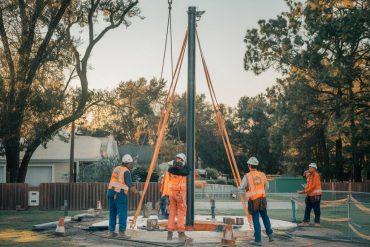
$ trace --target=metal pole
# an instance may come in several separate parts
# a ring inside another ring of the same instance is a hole
[[[72,122],[71,131],[71,137],[70,142],[71,140],[70,149],[70,168],[69,179],[69,183],[75,182],[74,177],[74,139],[75,125],[75,121]],[[75,104],[73,100],[73,112],[75,109]]]
[[[186,140],[186,144],[187,164],[189,168],[190,172],[187,178],[187,206],[186,221],[186,225],[193,226],[194,224],[194,179],[195,157],[195,94],[196,96],[195,89],[195,42],[196,20],[196,7],[188,7],[188,30],[189,34],[188,39],[188,76],[187,99],[187,109]]]

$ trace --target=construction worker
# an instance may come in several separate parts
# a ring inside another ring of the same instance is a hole
[[[266,177],[264,173],[257,170],[259,163],[256,157],[251,157],[247,162],[248,167],[249,171],[243,178],[241,185],[238,189],[242,189],[246,191],[246,196],[248,200],[248,210],[252,217],[254,228],[254,234],[255,240],[249,243],[252,245],[261,246],[261,227],[259,217],[261,215],[270,243],[273,241],[271,225],[270,220],[267,213],[267,206],[266,193],[265,189],[268,189],[268,185]]]
[[[172,166],[170,166],[167,172],[168,176],[169,196],[169,216],[167,230],[168,231],[167,240],[172,240],[173,236],[173,232],[175,229],[175,223],[176,211],[177,213],[177,228],[179,240],[186,241],[190,239],[189,237],[185,235],[185,219],[187,206],[186,203],[186,177],[190,172],[188,166],[186,166],[186,156],[182,153],[177,154]]]
[[[320,204],[322,191],[321,187],[320,176],[317,171],[317,164],[315,163],[310,163],[309,166],[309,177],[308,175],[306,186],[304,190],[298,191],[299,194],[307,194],[307,195],[305,199],[306,206],[305,211],[304,218],[303,222],[298,225],[300,226],[309,226],[311,210],[313,209],[315,215],[314,226],[319,227],[320,227]]]
[[[142,193],[136,189],[133,185],[130,171],[132,170],[133,166],[133,160],[130,154],[125,154],[122,158],[122,162],[120,166],[115,167],[112,174],[108,188],[109,215],[109,237],[114,237],[118,236],[127,239],[131,237],[125,234],[127,222],[128,200],[128,193],[130,189],[135,195],[139,195]],[[119,234],[115,233],[116,221],[117,213],[119,220]]]

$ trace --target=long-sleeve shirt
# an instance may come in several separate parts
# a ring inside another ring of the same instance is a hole
[[[132,179],[130,171],[126,171],[124,174],[124,178],[126,185],[130,188],[133,186],[132,181]]]
[[[320,194],[322,193],[321,188],[320,175],[316,171],[312,173],[307,181],[306,187],[304,191],[308,196],[322,195]]]

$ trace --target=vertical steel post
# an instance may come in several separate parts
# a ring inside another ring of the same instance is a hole
[[[188,34],[189,32],[188,41],[188,75],[187,98],[187,111],[186,116],[187,120],[186,129],[186,146],[187,164],[190,170],[190,173],[187,178],[187,202],[186,225],[194,226],[194,179],[195,157],[195,94],[195,51],[196,51],[195,44],[196,18],[196,7],[188,7]]]
[[[296,205],[294,197],[293,199],[293,194],[291,197],[292,213],[292,222],[294,222],[295,224],[296,220]]]

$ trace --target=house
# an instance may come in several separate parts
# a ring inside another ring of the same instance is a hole
[[[25,182],[31,185],[37,185],[41,183],[54,182],[69,182],[70,158],[70,139],[63,135],[56,135],[54,139],[48,142],[45,149],[43,146],[39,146],[32,157],[29,164]],[[90,164],[96,162],[101,159],[115,156],[119,156],[117,144],[113,136],[103,137],[96,137],[75,135],[74,154],[74,159],[77,173],[77,177],[81,167],[85,164]],[[0,156],[0,182],[6,182],[6,163],[5,156]]]

